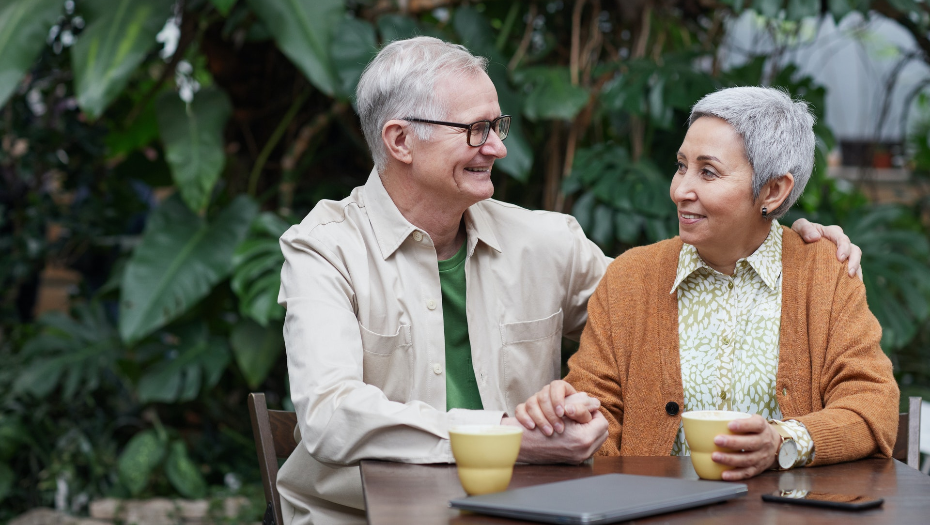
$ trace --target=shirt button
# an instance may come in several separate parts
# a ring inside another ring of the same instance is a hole
[[[720,396],[721,400],[726,401],[727,397],[727,393],[725,392],[721,392]]]
[[[734,286],[733,282],[732,281],[727,284],[728,289],[732,289]]]
[[[730,338],[726,336],[725,335],[722,339],[722,342],[723,346],[729,346],[731,342]]]
[[[413,239],[418,242],[420,242],[421,241],[423,236],[421,232],[417,231],[416,231],[414,232],[413,233]]]
[[[436,306],[437,306],[435,301],[431,299],[427,301],[426,305],[429,310],[435,310]]]
[[[438,363],[434,363],[432,366],[432,369],[435,375],[441,375],[443,370],[442,365]]]

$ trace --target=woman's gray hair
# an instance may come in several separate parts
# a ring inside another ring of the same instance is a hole
[[[486,71],[487,59],[472,55],[465,47],[430,37],[416,37],[406,40],[394,41],[383,48],[364,70],[356,89],[356,104],[365,137],[372,154],[376,169],[381,173],[387,164],[388,155],[382,140],[382,128],[388,120],[410,117],[433,120],[445,120],[447,110],[441,97],[436,96],[434,89],[439,80],[445,76],[466,73],[475,74]],[[420,140],[429,140],[433,127],[427,124],[410,123]]]
[[[752,187],[754,199],[758,198],[763,187],[769,182],[790,172],[794,178],[794,186],[789,196],[776,210],[767,212],[769,217],[775,219],[784,215],[797,200],[803,191],[813,170],[816,138],[813,129],[815,118],[811,113],[807,103],[801,100],[792,100],[788,93],[779,89],[763,87],[735,87],[722,90],[706,95],[693,106],[689,120],[689,126],[702,116],[715,116],[728,122],[742,138],[745,152],[753,171]]]

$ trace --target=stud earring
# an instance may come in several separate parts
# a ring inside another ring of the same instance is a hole
[[[763,219],[767,219],[768,217],[768,211],[766,207],[762,207],[761,214],[762,212],[762,217]]]

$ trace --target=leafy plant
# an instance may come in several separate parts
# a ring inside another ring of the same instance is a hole
[[[232,255],[237,245],[242,241],[257,210],[256,204],[245,195],[240,195],[210,223],[194,214],[176,198],[168,198],[150,218],[141,242],[129,260],[122,280],[120,304],[120,334],[124,341],[131,344],[184,313],[199,300],[206,296],[214,286],[228,275],[232,268]]]
[[[112,372],[123,350],[119,337],[100,303],[88,303],[75,306],[73,318],[58,312],[52,312],[39,319],[40,334],[25,343],[19,356],[26,364],[13,384],[13,392],[45,398],[60,385],[60,398],[69,399],[79,394],[95,391],[108,375],[112,381],[116,379]]]

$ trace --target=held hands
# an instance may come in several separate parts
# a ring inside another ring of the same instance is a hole
[[[584,393],[578,393],[568,382],[557,380],[548,385],[516,408],[516,418],[503,418],[502,424],[525,426],[519,461],[534,463],[549,463],[556,462],[579,463],[591,457],[608,437],[608,424],[606,418],[599,412],[600,402]]]
[[[857,275],[862,281],[862,271],[860,264],[862,253],[861,249],[852,243],[840,226],[824,226],[817,223],[812,223],[802,217],[794,222],[792,229],[802,237],[805,242],[809,243],[817,241],[824,237],[833,242],[837,245],[836,257],[840,261],[848,261],[847,265],[849,276]]]
[[[600,412],[595,412],[588,423],[580,423],[570,420],[565,420],[562,434],[545,435],[539,430],[524,430],[518,461],[528,463],[565,463],[578,464],[591,457],[601,446],[608,436],[608,422]],[[522,426],[516,418],[506,417],[501,421],[502,425]]]
[[[599,411],[600,403],[598,399],[590,397],[585,393],[579,393],[568,382],[557,380],[544,387],[524,403],[517,406],[516,413],[516,418],[526,429],[531,430],[538,428],[545,436],[550,436],[555,432],[561,434],[564,430],[564,424],[563,415],[566,419],[581,423],[589,423]]]
[[[714,440],[714,444],[735,451],[731,453],[713,452],[712,461],[737,468],[723,472],[723,479],[727,481],[734,481],[751,478],[772,467],[775,462],[776,454],[781,438],[778,433],[766,419],[758,415],[754,415],[749,418],[732,420],[728,425],[729,430],[742,435],[717,435]]]

